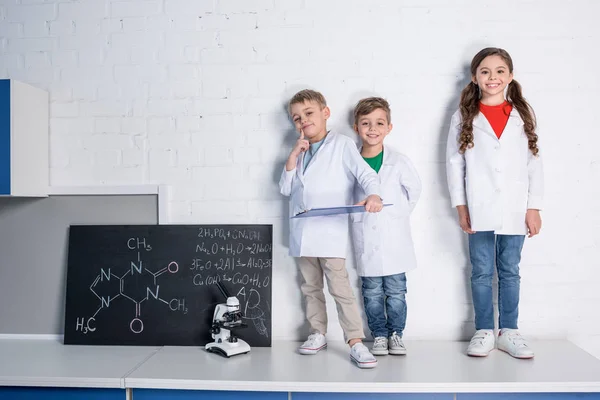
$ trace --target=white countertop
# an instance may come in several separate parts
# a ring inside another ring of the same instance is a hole
[[[274,342],[272,348],[253,348],[249,354],[236,356],[229,359],[194,348],[165,347],[155,354],[126,378],[126,386],[134,388],[178,388],[183,389],[330,392],[575,392],[600,392],[600,361],[567,341],[542,341],[530,343],[537,355],[533,360],[517,360],[498,350],[493,351],[487,358],[473,358],[465,355],[467,342],[433,341],[407,341],[408,356],[378,356],[379,364],[374,370],[361,370],[349,361],[349,347],[341,342],[329,343],[328,349],[311,356],[296,354],[297,342]]]
[[[567,341],[534,341],[530,343],[537,356],[531,360],[517,360],[502,352],[495,350],[486,358],[472,358],[465,355],[466,342],[435,341],[406,341],[408,356],[378,356],[379,366],[372,370],[361,370],[350,362],[348,346],[340,342],[329,342],[329,348],[313,356],[303,356],[296,352],[297,342],[274,342],[271,348],[253,348],[249,354],[236,356],[229,359],[207,352],[201,347],[76,346],[63,344],[55,340],[0,340],[0,386],[30,386],[228,390],[303,392],[449,392],[457,393],[474,392],[600,392],[600,361]]]
[[[83,346],[65,345],[61,342],[56,340],[0,340],[0,386],[31,386],[72,387],[125,388],[124,377],[157,351],[160,347],[106,346]]]

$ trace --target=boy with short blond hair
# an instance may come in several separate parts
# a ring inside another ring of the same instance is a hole
[[[365,212],[379,212],[383,206],[379,192],[379,179],[361,157],[353,141],[348,137],[327,131],[326,121],[331,115],[323,94],[312,90],[304,90],[295,94],[289,102],[290,116],[300,136],[289,156],[280,179],[280,189],[282,194],[290,197],[290,214],[294,216],[310,208],[331,207],[353,204],[353,188],[356,182],[361,186],[366,194],[364,200]],[[377,361],[362,342],[364,336],[362,320],[357,302],[349,282],[345,261],[347,254],[348,216],[344,214],[290,219],[290,255],[298,258],[298,266],[304,281],[301,288],[306,301],[306,314],[311,330],[309,337],[299,348],[300,354],[315,354],[326,347],[327,319],[323,275],[327,280],[329,291],[335,301],[345,340],[351,348],[350,358],[359,368],[372,368],[377,365]]]

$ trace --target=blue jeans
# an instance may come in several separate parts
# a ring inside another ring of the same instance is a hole
[[[378,277],[362,277],[362,291],[365,311],[367,316],[369,328],[373,337],[390,337],[394,332],[401,337],[406,323],[406,319],[407,307],[405,299],[406,290],[406,277],[404,273]]]
[[[499,329],[506,328],[517,329],[518,311],[520,288],[519,264],[521,259],[521,251],[525,240],[525,235],[496,235],[493,231],[479,232],[469,235],[469,250],[472,267],[471,284],[472,295],[475,313],[475,323],[476,329],[494,329],[494,319],[492,281],[495,267],[497,267],[498,279],[498,295]]]

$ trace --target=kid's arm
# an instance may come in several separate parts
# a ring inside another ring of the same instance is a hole
[[[459,148],[458,141],[460,133],[460,116],[457,112],[451,119],[447,143],[446,156],[446,163],[447,179],[451,200],[451,204],[453,208],[458,206],[467,204],[466,198],[465,181],[465,161],[464,154],[459,153]]]
[[[279,183],[280,193],[285,196],[291,196],[292,186],[296,173],[296,167],[288,172],[285,166],[284,166]]]
[[[527,208],[532,209],[541,210],[543,205],[544,178],[542,158],[539,152],[537,156],[534,156],[529,150],[528,167],[528,173],[529,183]]]
[[[358,183],[363,189],[367,196],[375,195],[381,197],[380,181],[377,174],[364,160],[353,143],[349,143],[344,148],[344,152],[342,158],[345,168],[351,172],[356,179]]]
[[[304,136],[304,132],[300,129],[300,136],[293,149],[292,149],[284,167],[279,183],[280,193],[286,196],[291,196],[292,186],[298,165],[299,160],[301,160],[300,154],[307,150],[310,145]]]
[[[408,201],[410,208],[411,213],[415,207],[420,197],[422,189],[422,186],[420,178],[416,169],[412,163],[407,157],[402,157],[404,165],[401,171],[400,181],[400,185],[406,190]]]

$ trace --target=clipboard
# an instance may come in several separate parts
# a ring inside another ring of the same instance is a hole
[[[366,212],[364,205],[353,205],[351,206],[329,207],[319,208],[315,208],[308,210],[304,211],[293,216],[291,219],[298,218],[304,218],[320,216],[326,216],[344,214],[349,214],[353,213]],[[390,206],[393,204],[385,204],[384,203],[383,207]]]

